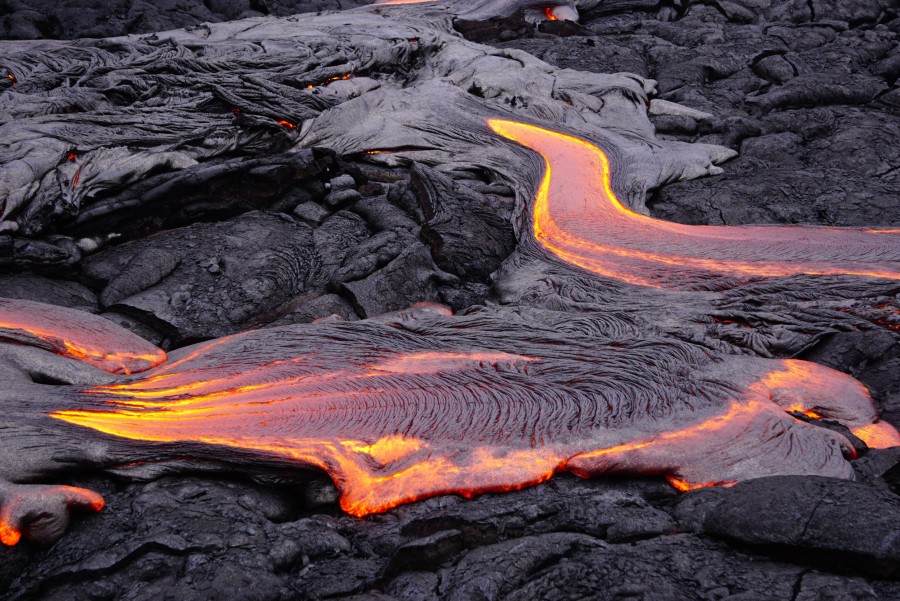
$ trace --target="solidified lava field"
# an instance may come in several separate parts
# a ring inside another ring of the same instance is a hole
[[[366,599],[892,600],[900,595],[900,4],[891,0],[387,0],[161,0],[109,2],[17,0],[0,8],[0,599]]]

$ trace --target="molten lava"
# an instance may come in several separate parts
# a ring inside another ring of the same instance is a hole
[[[662,221],[630,210],[619,201],[612,187],[612,175],[606,154],[594,145],[574,137],[522,123],[492,119],[487,122],[493,131],[539,153],[545,161],[545,172],[534,202],[533,215],[533,235],[543,247],[562,260],[602,276],[637,285],[672,288],[695,286],[714,276],[742,279],[803,274],[828,275],[853,275],[900,280],[900,239],[895,230],[865,230],[796,226],[692,226]]]
[[[63,405],[50,416],[63,422],[134,441],[205,444],[240,450],[325,471],[335,480],[345,511],[360,516],[438,494],[457,493],[468,497],[482,492],[514,490],[543,481],[562,470],[586,477],[605,473],[662,474],[679,490],[727,484],[751,477],[782,474],[812,474],[852,479],[853,447],[844,436],[792,416],[839,421],[871,447],[900,446],[900,433],[879,419],[867,390],[855,379],[825,367],[801,361],[718,356],[676,340],[586,337],[555,326],[550,312],[536,320],[505,309],[483,315],[411,317],[404,327],[374,321],[295,326],[248,332],[178,350],[170,356],[109,321],[81,312],[25,301],[0,299],[0,339],[34,345],[118,374],[140,373],[88,388],[56,387],[51,398]],[[601,150],[579,139],[521,123],[490,120],[492,130],[540,153],[547,164],[532,213],[535,239],[558,258],[599,275],[639,285],[662,287],[694,286],[711,277],[745,278],[802,274],[839,274],[900,279],[900,246],[896,232],[824,228],[687,226],[659,221],[627,209],[613,194],[609,161]],[[14,522],[0,518],[0,539],[13,544],[21,533]]]
[[[0,340],[30,344],[88,364],[111,373],[128,374],[143,371],[161,364],[166,360],[165,352],[106,319],[80,311],[28,301],[0,298]]]
[[[338,81],[345,81],[350,79],[354,76],[353,73],[348,73],[341,76],[337,76],[331,77],[318,84],[322,86],[327,86],[332,83]],[[306,85],[307,89],[312,89],[316,87],[314,84]]]
[[[333,324],[254,331],[179,350],[167,364],[113,384],[73,390],[71,401],[84,409],[64,409],[51,414],[60,420],[126,439],[171,443],[190,442],[237,448],[327,471],[341,490],[341,506],[349,513],[361,516],[434,495],[452,493],[470,496],[488,491],[508,491],[535,484],[564,469],[585,477],[610,472],[668,475],[675,486],[684,489],[770,474],[820,474],[850,479],[852,446],[842,436],[792,418],[787,410],[813,410],[859,431],[875,429],[894,445],[900,438],[890,425],[879,423],[867,391],[851,377],[807,362],[732,358],[723,362],[667,344],[596,347],[562,343],[549,328],[500,321],[487,326],[476,318],[434,316],[425,336],[374,323]],[[719,384],[725,372],[731,385]]]
[[[67,486],[23,485],[0,484],[0,543],[9,546],[15,546],[21,539],[26,528],[33,540],[52,540],[58,537],[65,525],[64,520],[53,519],[55,510],[65,510],[100,511],[106,505],[103,497],[97,493],[85,489]]]

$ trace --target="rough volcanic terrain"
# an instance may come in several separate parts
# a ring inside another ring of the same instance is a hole
[[[709,405],[730,397],[691,386],[705,362],[743,367],[796,358],[851,375],[868,388],[883,422],[900,428],[900,285],[895,278],[856,278],[843,271],[768,277],[680,269],[657,289],[598,274],[596,263],[542,250],[555,239],[534,230],[529,204],[549,187],[539,156],[491,132],[484,119],[513,119],[559,129],[603,148],[613,168],[612,183],[626,210],[689,226],[801,225],[860,228],[862,243],[838,249],[852,260],[896,270],[900,255],[896,234],[869,231],[900,228],[900,3],[893,0],[613,0],[580,3],[578,22],[558,20],[539,3],[486,1],[458,13],[428,13],[425,4],[349,11],[365,1],[116,2],[0,0],[0,234],[0,306],[32,311],[36,301],[106,318],[178,361],[208,340],[232,350],[210,372],[264,355],[269,365],[286,360],[232,336],[265,326],[329,338],[309,353],[345,371],[368,368],[394,331],[404,351],[459,357],[452,329],[496,353],[477,366],[528,390],[527,350],[560,347],[553,383],[578,389],[573,364],[614,372],[618,354],[637,364],[620,390],[686,390]],[[900,598],[900,447],[879,448],[870,432],[821,406],[784,406],[810,441],[847,441],[830,456],[839,473],[715,460],[728,451],[710,452],[710,469],[764,476],[680,493],[669,465],[635,477],[631,457],[610,465],[617,474],[584,480],[566,472],[521,490],[464,496],[446,493],[359,518],[343,512],[336,485],[310,460],[299,469],[240,444],[208,448],[156,433],[137,446],[108,435],[114,427],[77,413],[96,386],[141,389],[141,374],[105,379],[57,341],[19,337],[4,320],[0,311],[0,410],[0,507],[11,513],[22,483],[64,484],[100,493],[106,501],[102,512],[74,513],[66,529],[64,506],[31,518],[65,534],[50,546],[27,540],[0,550],[0,598],[12,600],[279,599],[431,600],[890,600]],[[382,391],[426,377],[400,360],[382,387],[357,391],[366,410],[382,408]],[[659,415],[609,396],[615,418],[648,431]],[[490,392],[459,379],[461,394],[428,393],[451,401]],[[86,428],[33,416],[66,411]],[[810,390],[833,376],[824,368],[803,383]],[[778,245],[771,261],[799,262],[819,256],[786,256]],[[469,433],[504,427],[487,421],[470,426]],[[168,402],[189,399],[179,391],[157,395]],[[734,261],[753,245],[732,242]],[[120,411],[100,398],[90,411]],[[277,379],[264,371],[253,386]],[[558,400],[533,387],[534,398]]]

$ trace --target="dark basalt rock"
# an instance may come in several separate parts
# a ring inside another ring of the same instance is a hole
[[[420,301],[434,302],[439,300],[436,282],[438,275],[430,254],[423,246],[410,242],[410,238],[399,237],[391,242],[397,248],[405,248],[381,268],[361,279],[357,279],[344,283],[342,287],[347,294],[358,314],[363,317],[373,317],[387,312],[400,310]]]
[[[292,153],[209,161],[179,170],[148,177],[112,195],[100,195],[92,205],[79,213],[74,221],[61,223],[57,227],[66,234],[74,236],[98,236],[96,245],[105,242],[110,232],[116,232],[117,240],[139,237],[164,229],[169,229],[199,221],[223,220],[252,210],[271,209],[289,213],[301,202],[322,201],[321,185],[342,168],[333,152],[322,149],[311,149]]]
[[[362,520],[337,514],[310,516],[301,509],[272,511],[271,490],[247,483],[194,478],[162,479],[154,483],[119,486],[111,482],[78,482],[102,490],[114,509],[88,518],[48,552],[22,547],[6,552],[0,575],[10,585],[8,599],[152,598],[207,599],[224,596],[236,599],[520,599],[524,598],[672,600],[722,598],[771,600],[841,598],[876,600],[895,598],[900,592],[896,581],[827,572],[803,564],[810,556],[807,550],[792,551],[788,563],[766,557],[772,551],[757,546],[738,549],[718,540],[670,530],[637,542],[613,543],[600,530],[585,530],[584,521],[620,521],[606,514],[634,506],[684,518],[689,500],[720,492],[730,494],[730,501],[719,498],[706,513],[707,523],[731,510],[742,521],[775,513],[785,517],[785,531],[797,530],[785,505],[774,505],[757,484],[756,491],[704,491],[689,495],[673,510],[673,493],[661,482],[584,481],[564,476],[538,488],[499,495],[487,495],[468,501],[453,497],[438,498]],[[864,523],[870,506],[825,482],[802,479],[786,488],[813,507],[823,493],[835,498],[845,523]],[[823,502],[813,513],[813,536],[794,540],[816,545],[836,537],[816,530],[831,509]],[[782,487],[768,488],[778,501]],[[866,542],[861,535],[850,533],[849,540]],[[840,484],[865,491],[863,485]],[[877,531],[872,541],[884,539]]]
[[[243,329],[262,315],[275,311],[293,298],[307,293],[320,276],[312,232],[309,227],[281,215],[270,213],[249,213],[232,221],[219,224],[201,224],[161,233],[151,238],[136,241],[93,255],[85,265],[85,276],[102,285],[101,301],[105,308],[128,314],[147,315],[178,342],[225,335]]]
[[[750,545],[781,558],[824,566],[829,569],[859,570],[867,573],[893,577],[900,573],[900,500],[896,495],[861,484],[817,477],[797,478],[772,477],[742,482],[729,489],[697,492],[686,496],[679,505],[683,519],[699,522],[701,531],[707,534]]]
[[[76,282],[50,279],[42,276],[23,274],[0,276],[0,298],[14,298],[35,301],[77,309],[92,313],[99,313],[99,306],[96,294],[84,285]]]
[[[66,227],[79,239],[56,235],[48,241],[14,238],[13,265],[28,266],[52,275],[63,265],[81,270],[80,276],[100,297],[82,307],[96,313],[101,307],[127,327],[166,345],[214,337],[253,325],[303,323],[335,315],[348,320],[400,309],[420,301],[441,301],[461,310],[488,297],[487,278],[516,247],[511,225],[512,190],[471,180],[456,181],[429,168],[430,177],[447,185],[429,201],[423,197],[421,170],[395,169],[387,173],[339,159],[332,153],[319,149],[261,158],[219,160],[147,178],[114,196],[98,201]],[[71,306],[72,301],[44,288],[56,281],[36,276],[10,276],[0,291],[10,298],[40,298],[43,302]],[[67,247],[73,253],[47,259],[34,254],[44,247],[57,254]],[[255,291],[244,290],[253,281],[271,276],[270,283]],[[92,296],[96,293],[72,282],[79,293]],[[92,253],[82,260],[81,246]],[[23,249],[32,249],[29,263]],[[257,208],[271,212],[246,213]]]
[[[502,261],[515,249],[516,240],[512,225],[502,204],[502,196],[481,194],[461,183],[456,185],[450,178],[424,166],[419,166],[411,173],[411,184],[426,220],[420,234],[430,248],[434,260],[443,270],[463,278],[484,281],[499,268]]]
[[[78,0],[7,0],[0,21],[0,39],[69,39],[89,37],[99,38],[195,26],[208,22],[218,22],[265,15],[281,16],[326,10],[340,10],[369,4],[371,0],[211,0],[199,3],[188,0],[153,0],[149,2],[130,0],[114,0],[95,3]]]

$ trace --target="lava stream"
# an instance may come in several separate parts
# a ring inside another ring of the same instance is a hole
[[[545,172],[535,199],[533,214],[533,231],[538,242],[562,260],[602,276],[637,285],[672,288],[691,285],[708,278],[710,274],[738,278],[802,275],[852,275],[900,280],[900,239],[895,230],[868,230],[797,226],[692,226],[663,221],[631,211],[618,200],[612,188],[609,159],[601,149],[581,139],[523,123],[492,119],[487,122],[493,131],[539,153],[545,161]]]

